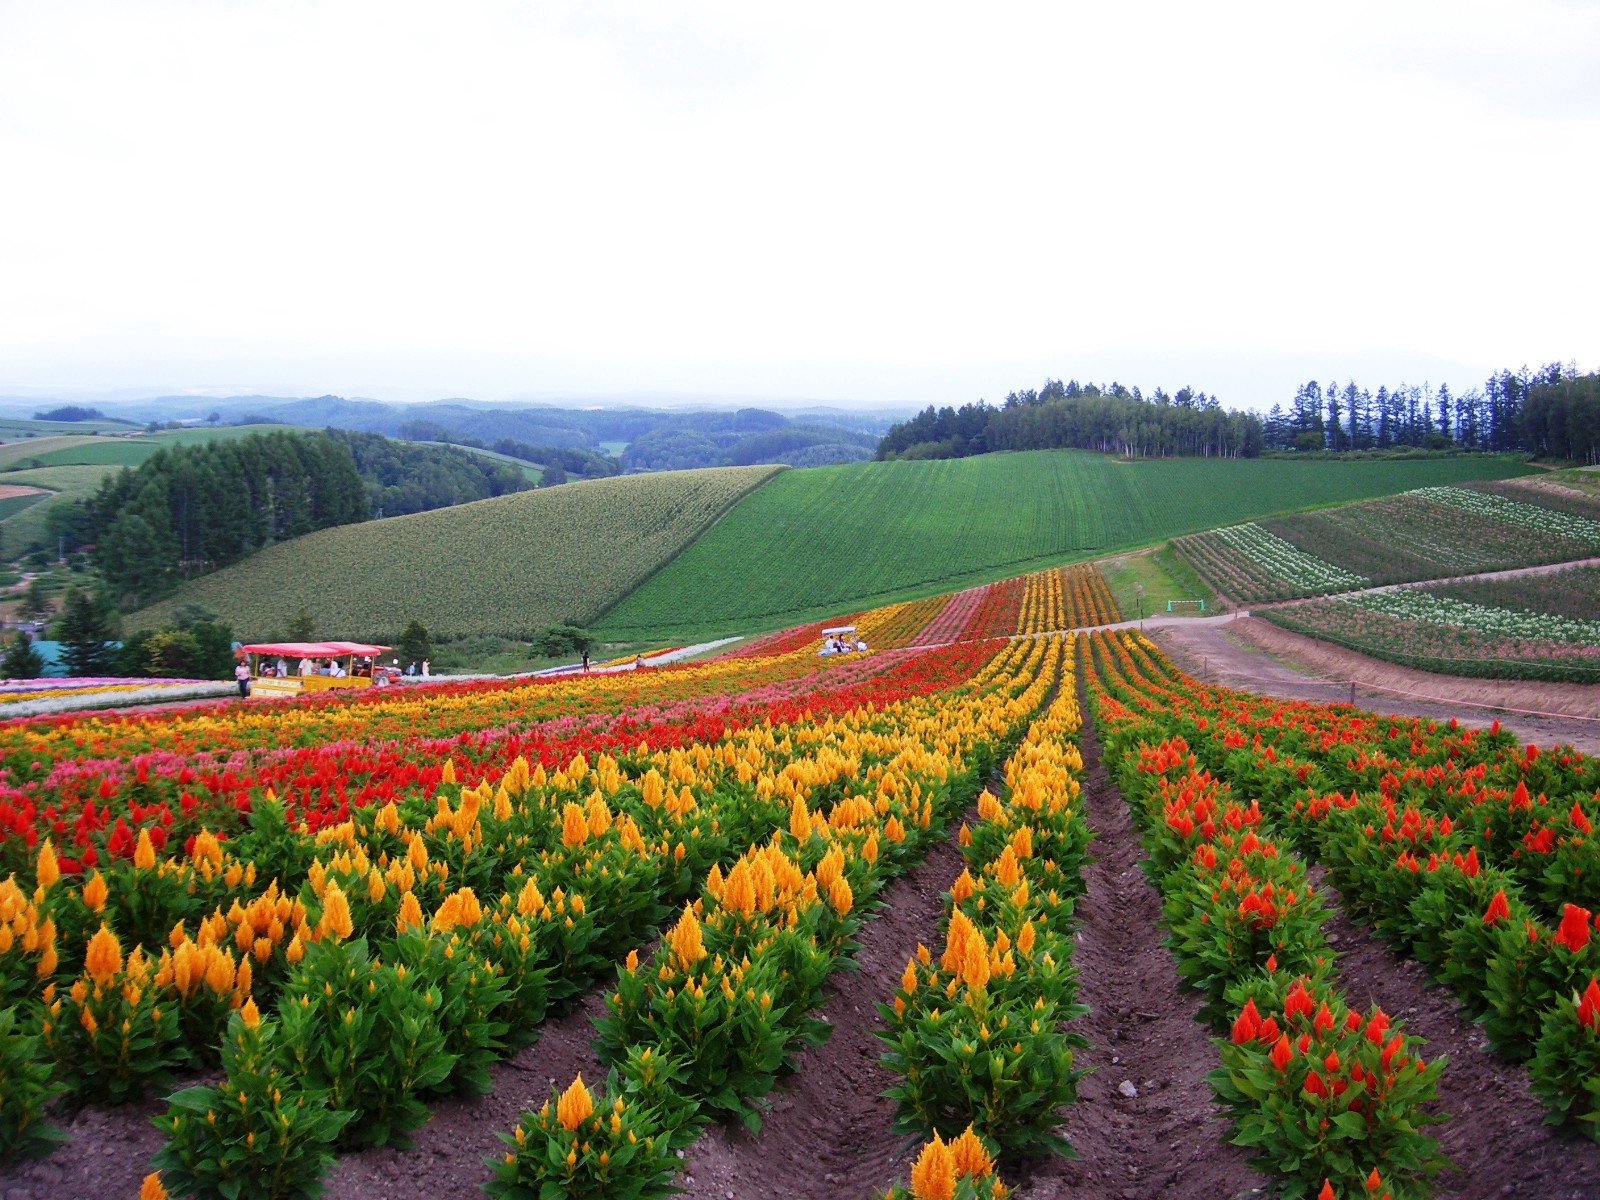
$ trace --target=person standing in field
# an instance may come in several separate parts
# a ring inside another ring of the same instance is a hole
[[[299,663],[299,676],[304,677],[312,676],[315,670],[315,665],[309,657],[303,657]]]
[[[587,674],[590,669],[590,655],[588,649],[582,650],[582,671]]]
[[[234,673],[239,690],[240,698],[248,698],[250,682],[250,668],[244,660],[240,660],[235,667]]]

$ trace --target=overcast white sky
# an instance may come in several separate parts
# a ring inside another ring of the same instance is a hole
[[[191,388],[400,398],[574,396],[644,390],[902,404],[959,403],[1059,376],[1217,391],[1226,403],[1266,407],[1307,378],[1473,384],[1495,368],[1558,359],[1600,368],[1600,4],[1577,0],[968,5],[693,3],[320,3],[313,0],[0,0],[0,388],[40,395]]]

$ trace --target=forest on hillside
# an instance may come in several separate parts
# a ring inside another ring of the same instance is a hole
[[[1079,448],[1132,457],[1202,456],[1249,457],[1268,451],[1333,452],[1420,449],[1531,453],[1543,457],[1590,463],[1600,462],[1600,374],[1580,374],[1575,366],[1552,363],[1533,371],[1498,371],[1482,385],[1453,394],[1447,386],[1379,386],[1375,392],[1354,382],[1301,385],[1287,410],[1275,404],[1266,416],[1223,408],[1216,398],[1186,387],[1171,395],[1159,389],[1146,397],[1137,387],[1048,380],[1042,389],[1011,392],[999,407],[982,400],[959,407],[929,408],[890,429],[878,446],[878,459],[955,458],[1001,450]]]
[[[92,545],[94,561],[115,597],[142,604],[163,594],[180,581],[228,565],[267,546],[328,527],[450,506],[522,490],[531,485],[517,468],[454,448],[400,444],[379,435],[330,430],[320,433],[269,433],[163,449],[141,464],[108,477],[94,496],[52,511],[52,533],[71,545]]]

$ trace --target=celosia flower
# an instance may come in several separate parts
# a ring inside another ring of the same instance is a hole
[[[347,898],[337,884],[330,883],[323,897],[323,912],[318,932],[324,937],[331,934],[336,940],[342,940],[351,936],[353,929],[353,921]]]
[[[102,924],[101,929],[88,942],[85,958],[85,968],[96,984],[105,985],[122,969],[122,958],[119,941],[107,926]]]
[[[912,1194],[915,1200],[953,1200],[956,1182],[954,1154],[949,1146],[935,1133],[933,1140],[926,1145],[911,1169],[910,1177]]]
[[[1600,1034],[1600,983],[1594,975],[1591,979],[1577,1006],[1577,1018],[1579,1023]]]
[[[559,1099],[557,1107],[557,1117],[563,1128],[569,1132],[575,1131],[594,1111],[593,1098],[584,1083],[580,1072],[574,1081]]]
[[[1509,907],[1504,889],[1496,891],[1482,919],[1483,924],[1492,926],[1497,924],[1501,921],[1509,919]]]
[[[47,890],[58,881],[60,874],[59,864],[50,838],[46,838],[40,848],[36,862],[36,878],[38,887]]]
[[[142,1181],[139,1193],[139,1200],[167,1200],[168,1194],[161,1181],[159,1172],[149,1172]]]
[[[994,1172],[994,1163],[982,1141],[969,1124],[965,1131],[949,1144],[954,1163],[954,1173],[957,1178],[965,1176],[975,1179],[986,1177]]]
[[[1581,953],[1589,943],[1590,937],[1589,919],[1591,915],[1590,911],[1569,903],[1563,908],[1563,914],[1559,929],[1553,940],[1574,954]]]
[[[669,935],[668,942],[681,969],[687,972],[692,966],[706,955],[699,924],[690,907],[686,905],[684,913]]]

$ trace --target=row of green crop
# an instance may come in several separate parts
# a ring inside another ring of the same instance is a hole
[[[1127,651],[1132,640],[1100,634],[1092,642],[1096,673],[1091,688],[1098,734],[1142,834],[1146,873],[1163,895],[1163,916],[1180,975],[1205,998],[1201,1015],[1230,1034],[1215,1040],[1223,1063],[1209,1078],[1233,1124],[1233,1141],[1253,1151],[1253,1164],[1277,1177],[1283,1196],[1425,1196],[1429,1179],[1446,1165],[1434,1140],[1418,1131],[1438,1119],[1423,1108],[1435,1099],[1443,1063],[1426,1064],[1381,1007],[1362,1014],[1347,1005],[1334,982],[1334,954],[1320,930],[1328,915],[1298,858],[1276,837],[1259,806],[1237,799],[1200,767],[1164,715],[1136,703],[1139,667]]]
[[[734,632],[834,617],[874,602],[993,581],[1019,572],[1282,512],[1288,496],[1298,505],[1327,504],[1378,496],[1417,486],[1525,473],[1526,466],[1498,457],[1364,463],[1186,459],[1129,463],[1082,451],[1037,451],[932,462],[891,462],[787,472],[736,506],[721,522],[605,617],[600,631],[612,637],[679,630]]]
[[[1596,760],[1563,747],[1542,753],[1505,735],[1378,718],[1344,709],[1263,701],[1195,684],[1134,642],[1139,698],[1154,703],[1163,729],[1188,739],[1202,764],[1265,807],[1302,849],[1324,863],[1352,915],[1368,922],[1455,991],[1467,1013],[1483,1024],[1491,1045],[1513,1061],[1528,1061],[1532,1083],[1554,1123],[1571,1123],[1600,1141],[1600,917],[1600,846],[1592,832],[1600,811]]]

